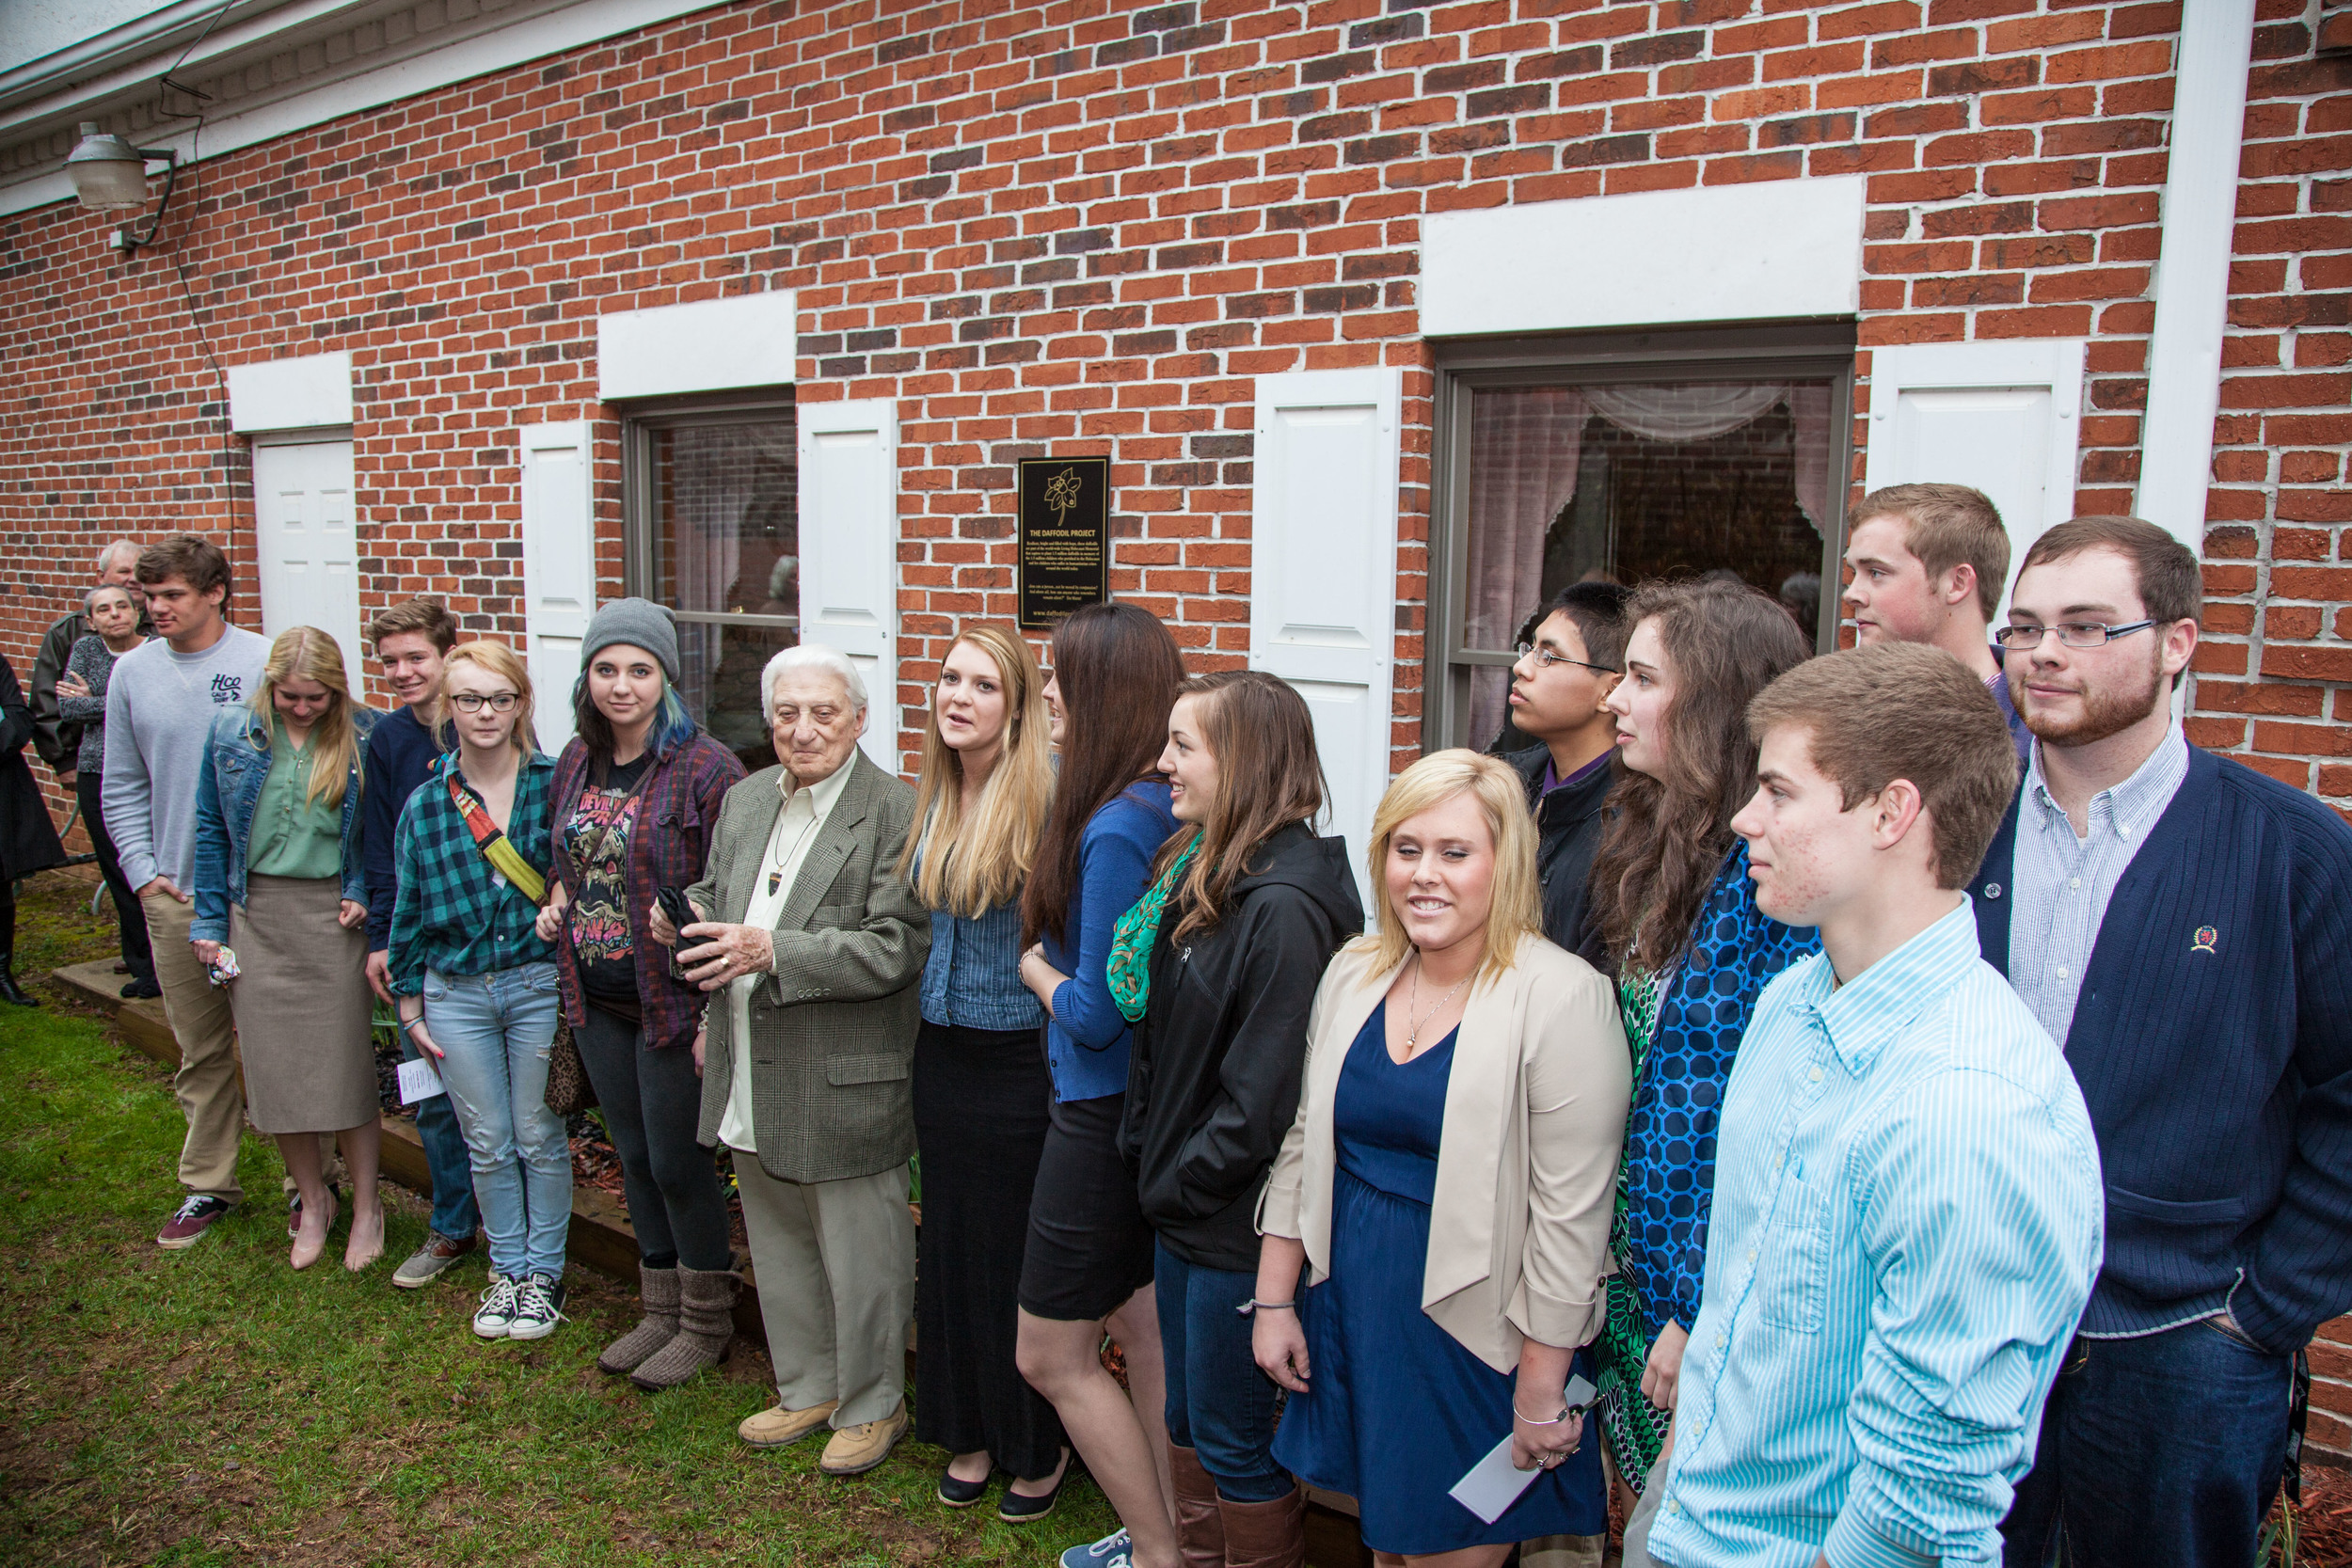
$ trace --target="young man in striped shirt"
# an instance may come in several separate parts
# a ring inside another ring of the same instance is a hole
[[[1627,1565],[1861,1568],[1995,1559],[2014,1485],[2031,1465],[2039,1416],[2099,1266],[2103,1206],[2097,1148],[2081,1094],[2051,1037],[1979,954],[1967,884],[2000,820],[2016,781],[2016,757],[1996,703],[1972,672],[1940,650],[1891,642],[1820,658],[1786,673],[1755,701],[1748,719],[1761,749],[1757,793],[1732,822],[1748,846],[1758,908],[1777,921],[1820,927],[1822,952],[1788,967],[1762,994],[1725,1091],[1702,1308],[1690,1335],[1668,1457],[1628,1533]]]

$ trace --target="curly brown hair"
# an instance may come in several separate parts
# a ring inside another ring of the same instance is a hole
[[[1698,911],[1734,839],[1729,821],[1756,788],[1757,748],[1745,723],[1748,705],[1774,678],[1811,656],[1804,638],[1780,601],[1741,583],[1708,579],[1645,584],[1627,606],[1626,624],[1635,629],[1654,620],[1675,688],[1661,727],[1672,776],[1659,779],[1627,768],[1607,800],[1609,822],[1588,879],[1589,916],[1614,967],[1639,955],[1643,967],[1656,970],[1678,956],[1687,943]]]

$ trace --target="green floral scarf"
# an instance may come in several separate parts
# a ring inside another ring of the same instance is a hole
[[[1150,984],[1149,963],[1168,899],[1199,849],[1198,835],[1118,922],[1106,966],[1107,986],[1122,1016],[1130,1022],[1139,1022],[1147,1012]]]

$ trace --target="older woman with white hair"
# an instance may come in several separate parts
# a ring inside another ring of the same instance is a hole
[[[868,722],[867,693],[852,663],[835,649],[809,643],[775,655],[761,674],[762,702],[780,766],[753,774],[725,795],[704,879],[685,893],[699,918],[677,931],[657,917],[656,940],[676,942],[682,971],[712,996],[695,1048],[704,1064],[700,1141],[731,1150],[776,1380],[777,1404],[742,1421],[738,1434],[754,1448],[780,1448],[829,1428],[821,1470],[855,1476],[881,1465],[910,1426],[903,1400],[905,1329],[914,1304],[914,1230],[907,1203],[914,1132],[910,1084],[930,917],[898,866],[916,815],[916,792],[866,757],[857,744]]]
[[[1306,1482],[1359,1499],[1363,1540],[1380,1562],[1495,1568],[1522,1539],[1605,1530],[1607,1511],[1598,1444],[1586,1440],[1581,1400],[1563,1396],[1573,1374],[1591,1375],[1587,1345],[1602,1328],[1608,1234],[1630,1073],[1610,984],[1584,962],[1545,941],[1540,923],[1534,835],[1518,774],[1501,761],[1455,749],[1426,756],[1394,781],[1375,815],[1369,864],[1379,903],[1378,932],[1351,942],[1327,969],[1313,1004],[1303,1097],[1261,1202],[1262,1258],[1252,1309],[1254,1359],[1291,1394],[1273,1455]],[[1505,1439],[1516,1468],[1544,1472],[1493,1519],[1475,1514],[1449,1491]]]

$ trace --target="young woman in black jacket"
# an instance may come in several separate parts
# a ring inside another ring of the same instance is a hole
[[[1310,1011],[1320,975],[1337,946],[1362,928],[1361,908],[1343,841],[1312,833],[1327,795],[1307,705],[1286,684],[1261,672],[1217,673],[1186,682],[1170,716],[1161,768],[1170,781],[1174,815],[1186,826],[1162,848],[1152,885],[1119,927],[1110,965],[1112,993],[1136,1027],[1121,1140],[1137,1175],[1142,1209],[1158,1235],[1155,1279],[1168,1387],[1167,1410],[1183,1560],[1250,1568],[1294,1568],[1303,1561],[1303,1495],[1270,1455],[1278,1392],[1254,1363],[1248,1308],[1255,1285],[1257,1202],[1299,1102]]]

